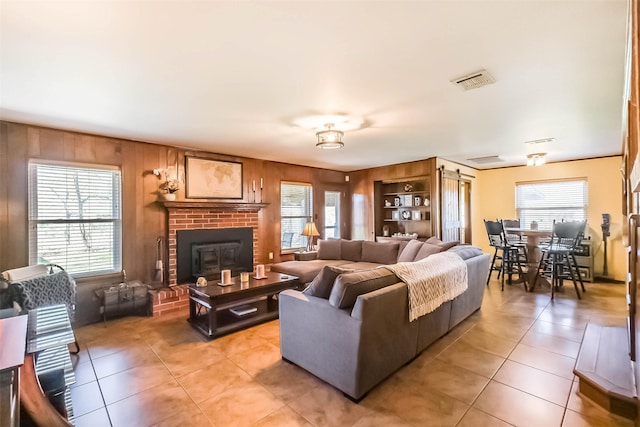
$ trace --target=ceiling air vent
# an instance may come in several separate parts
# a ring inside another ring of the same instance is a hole
[[[505,161],[502,159],[497,155],[493,155],[493,156],[480,157],[467,159],[469,161],[476,162],[474,163],[481,164],[485,164],[503,162]]]
[[[450,81],[465,91],[468,90],[479,88],[486,85],[494,83],[495,79],[485,70],[481,70],[479,71]]]

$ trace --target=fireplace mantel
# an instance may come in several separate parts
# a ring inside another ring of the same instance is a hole
[[[257,203],[235,202],[217,202],[205,201],[201,202],[195,201],[159,201],[166,209],[212,209],[244,211],[257,211],[270,205],[268,203]]]

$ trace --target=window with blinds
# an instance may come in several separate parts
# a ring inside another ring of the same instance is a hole
[[[542,181],[516,184],[516,212],[522,226],[528,228],[533,221],[537,222],[539,229],[552,230],[553,222],[585,220],[588,201],[588,188],[586,178],[562,181]]]
[[[89,167],[47,163],[29,162],[29,252],[30,264],[45,263],[56,263],[75,276],[118,272],[122,269],[121,250],[121,171],[114,168]]]
[[[287,183],[283,182],[281,185],[281,252],[291,252],[306,247],[307,243],[307,238],[301,235],[306,222],[311,221],[313,209],[312,208],[312,186],[309,184]]]

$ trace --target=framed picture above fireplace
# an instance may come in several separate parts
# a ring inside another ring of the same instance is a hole
[[[243,183],[242,162],[223,161],[186,156],[186,198],[212,198],[241,199],[243,196]]]

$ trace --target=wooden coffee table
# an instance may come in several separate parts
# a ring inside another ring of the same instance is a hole
[[[210,280],[207,287],[198,287],[194,284],[188,286],[189,293],[190,315],[189,320],[192,326],[210,339],[260,323],[277,318],[278,314],[278,308],[277,293],[287,289],[295,289],[299,287],[299,277],[272,272],[267,272],[265,279],[255,279],[252,275],[247,283],[241,283],[239,277],[234,277],[234,284],[227,286],[219,286],[214,280]]]

